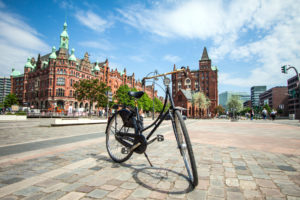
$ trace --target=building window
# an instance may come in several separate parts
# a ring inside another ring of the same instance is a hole
[[[74,96],[73,95],[73,91],[71,89],[70,91],[70,97]]]
[[[186,88],[189,89],[191,88],[191,81],[188,77],[185,81]]]
[[[64,90],[61,88],[57,89],[56,90],[56,96],[62,96],[63,98],[64,94]]]
[[[61,77],[59,77],[58,76],[56,85],[65,85],[65,78]]]

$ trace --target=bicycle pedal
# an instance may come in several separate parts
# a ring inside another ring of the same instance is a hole
[[[123,147],[122,146],[121,153],[124,154],[128,154],[129,152],[127,148]]]
[[[162,135],[157,135],[157,141],[160,142],[164,141],[164,136]]]

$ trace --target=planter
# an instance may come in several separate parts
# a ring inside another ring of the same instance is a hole
[[[27,120],[27,116],[21,115],[0,115],[0,121],[4,121],[9,120],[7,121],[22,120]]]

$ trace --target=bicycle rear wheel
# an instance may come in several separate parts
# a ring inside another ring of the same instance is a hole
[[[183,119],[182,116],[178,110],[177,109],[174,113],[174,119],[175,125],[174,130],[177,141],[179,146],[180,152],[183,158],[184,162],[188,175],[189,179],[193,186],[194,187],[198,185],[198,176],[196,164],[193,152],[192,147],[188,133]]]
[[[124,140],[125,139],[127,143],[131,143],[130,139],[126,140],[125,138],[120,136],[118,133],[122,132],[123,133],[129,133],[134,129],[125,126],[124,122],[119,112],[116,112],[110,119],[107,126],[106,133],[106,146],[109,156],[116,162],[120,163],[125,161],[128,160],[131,156],[133,152],[127,152],[129,151],[127,147],[120,142],[120,140]]]

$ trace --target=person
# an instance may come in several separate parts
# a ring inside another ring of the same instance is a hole
[[[262,116],[264,120],[266,120],[267,114],[267,110],[264,108],[262,112]]]
[[[250,114],[251,120],[253,120],[254,115],[254,111],[255,110],[251,109]]]
[[[272,120],[275,120],[276,115],[276,111],[273,109],[271,113],[271,116]]]

